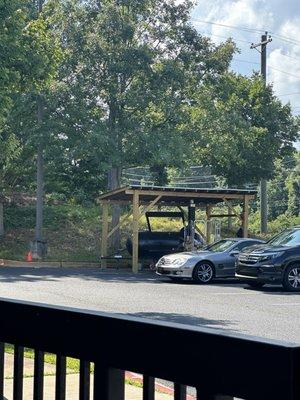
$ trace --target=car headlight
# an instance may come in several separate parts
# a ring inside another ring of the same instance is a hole
[[[260,259],[260,261],[264,261],[271,260],[271,259],[279,257],[284,254],[284,251],[278,251],[280,252],[275,252],[266,254],[261,256]]]
[[[187,260],[186,258],[180,257],[178,258],[177,258],[172,261],[172,265],[175,266],[173,265],[177,266],[181,266],[184,265]]]

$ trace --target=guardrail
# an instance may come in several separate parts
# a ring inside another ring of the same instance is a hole
[[[79,389],[78,398],[82,400],[90,400],[90,363],[94,363],[93,396],[94,400],[124,400],[124,371],[131,371],[144,374],[143,400],[154,400],[154,377],[175,382],[175,400],[184,400],[186,396],[186,385],[197,388],[197,399],[201,400],[233,398],[235,396],[242,399],[287,400],[300,399],[300,347],[293,344],[285,343],[221,332],[214,330],[171,323],[163,323],[127,316],[119,316],[91,311],[66,308],[16,301],[0,300],[0,381],[0,396],[2,400],[4,381],[4,343],[14,344],[14,359],[13,396],[14,400],[21,400],[23,391],[23,378],[24,346],[35,350],[34,368],[34,400],[43,400],[44,352],[57,354],[56,371],[55,400],[64,400],[66,391],[66,356],[80,359]]]

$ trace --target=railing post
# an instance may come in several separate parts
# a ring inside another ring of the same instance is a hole
[[[79,400],[89,400],[90,398],[90,362],[80,360],[80,372],[79,383],[80,381],[79,388]]]
[[[124,400],[125,396],[125,372],[122,370],[111,368],[105,365],[102,365],[98,363],[95,363],[94,380],[94,400]]]
[[[23,398],[23,378],[24,356],[24,348],[16,345],[14,348],[14,370],[13,391],[13,400],[22,400]]]
[[[3,397],[4,391],[4,355],[5,347],[4,343],[0,343],[0,399],[4,398]]]
[[[35,350],[34,363],[34,386],[33,399],[36,400],[42,400],[43,398],[44,377],[44,353],[38,350]]]
[[[186,386],[178,383],[174,383],[174,400],[186,400],[186,395],[187,393]]]
[[[66,396],[66,358],[67,357],[58,355],[57,357],[56,364],[56,385],[55,400],[65,400]]]
[[[154,400],[155,398],[155,378],[145,375],[143,377],[143,400]]]

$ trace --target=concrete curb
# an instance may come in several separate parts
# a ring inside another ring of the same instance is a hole
[[[7,267],[23,267],[44,268],[42,267],[51,268],[76,268],[80,267],[89,268],[99,268],[100,270],[100,262],[75,262],[59,261],[55,262],[45,261],[46,262],[40,261],[34,261],[30,262],[26,261],[8,260],[4,259],[0,259],[0,266]]]
[[[160,383],[155,383],[155,391],[156,391],[169,395],[173,396],[174,394],[174,389]],[[143,379],[142,375],[135,373],[126,371],[125,377],[130,380],[133,381],[143,384]],[[186,400],[196,400],[196,398],[195,397],[188,394],[186,396]]]
[[[94,268],[99,269],[99,271],[107,272],[108,271],[118,271],[132,273],[132,268],[125,266],[117,266],[113,265],[105,268],[101,268],[101,264],[96,262],[69,262],[63,261],[59,262],[55,262],[31,261],[33,262],[13,260],[0,259],[0,267],[4,267],[35,268],[37,269],[42,268],[67,268],[65,269],[72,268]],[[143,269],[138,272],[151,272],[151,269]]]

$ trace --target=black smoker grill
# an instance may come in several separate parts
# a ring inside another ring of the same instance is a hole
[[[139,257],[145,259],[151,259],[156,260],[164,255],[184,251],[185,231],[185,220],[183,212],[171,212],[154,211],[145,213],[148,227],[148,231],[139,232]],[[156,231],[152,231],[150,219],[155,218],[180,218],[182,221],[182,228],[177,232],[168,231],[164,232]],[[130,255],[132,255],[132,239],[128,237],[126,244],[127,249]],[[199,234],[195,234],[195,239],[200,241],[202,241]]]

